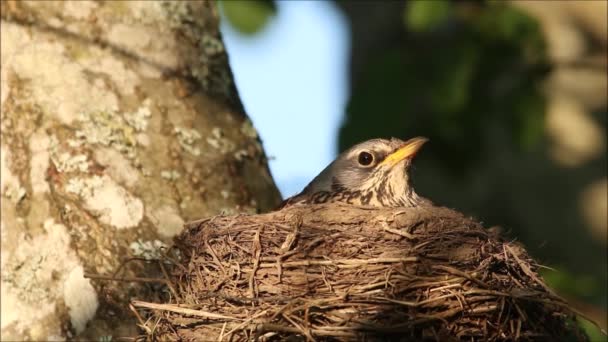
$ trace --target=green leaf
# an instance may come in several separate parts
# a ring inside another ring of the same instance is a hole
[[[580,274],[574,275],[562,269],[556,270],[542,270],[541,275],[549,286],[560,292],[571,296],[582,297],[588,297],[598,293],[600,289],[597,279],[590,275],[584,274]]]
[[[433,109],[440,114],[452,115],[464,109],[470,98],[470,84],[474,75],[477,59],[476,51],[472,48],[463,44],[457,50],[452,52],[450,62],[444,65],[437,65],[437,71],[441,72],[435,80],[431,96]]]
[[[491,39],[507,41],[522,47],[529,54],[536,55],[544,53],[545,48],[543,34],[536,19],[521,11],[500,1],[495,3],[493,2],[489,3],[488,9],[483,12],[474,23],[477,29],[485,36]]]
[[[451,8],[449,0],[411,0],[404,14],[405,25],[409,29],[416,32],[420,32],[431,31],[445,21],[450,15]]]
[[[606,339],[605,335],[602,332],[596,325],[589,321],[585,319],[579,317],[578,322],[580,326],[587,335],[588,336],[590,341],[602,341]]]
[[[514,104],[516,120],[515,133],[520,147],[525,150],[529,150],[536,146],[540,141],[544,134],[545,108],[544,100],[541,94],[530,91],[529,93],[520,95],[517,100],[518,102]]]
[[[230,24],[237,30],[243,34],[250,35],[254,34],[261,30],[267,23],[270,18],[276,14],[276,4],[271,0],[221,0],[219,2],[222,7],[224,13]]]

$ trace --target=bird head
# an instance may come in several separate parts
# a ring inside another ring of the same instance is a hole
[[[422,146],[428,139],[421,137],[417,137],[404,142],[399,139],[372,139],[356,145],[341,154],[314,179],[297,197],[308,196],[321,192],[336,193],[342,192],[357,193],[363,205],[382,206],[411,206],[418,198],[410,184],[409,170],[412,159]]]

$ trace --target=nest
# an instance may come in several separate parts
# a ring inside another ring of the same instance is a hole
[[[478,223],[446,208],[415,208],[371,209],[331,204],[327,205],[295,206],[267,214],[257,215],[222,216],[190,223],[184,233],[176,239],[175,247],[181,255],[181,261],[174,265],[170,277],[171,298],[165,303],[132,302],[142,313],[140,321],[148,339],[161,340],[224,340],[228,341],[319,340],[415,341],[426,340],[563,340],[567,335],[577,340],[586,340],[573,322],[574,316],[565,302],[555,295],[538,276],[539,267],[519,244],[504,241]]]

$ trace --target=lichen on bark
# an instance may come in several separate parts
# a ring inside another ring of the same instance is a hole
[[[126,1],[118,2],[2,1],[1,52],[2,246],[2,339],[32,339],[97,338],[109,335],[118,336],[133,333],[130,314],[124,311],[127,298],[151,294],[135,284],[94,282],[84,277],[84,273],[110,273],[131,256],[151,257],[181,231],[183,222],[223,212],[264,211],[276,205],[280,199],[269,173],[261,144],[244,112],[236,91],[219,32],[217,10],[214,3],[193,1],[176,2]],[[125,275],[134,274],[135,266],[126,268]]]

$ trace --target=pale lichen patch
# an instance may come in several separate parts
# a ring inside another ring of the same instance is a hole
[[[99,217],[100,222],[114,227],[120,229],[135,227],[140,223],[143,217],[144,209],[142,200],[135,197],[109,177],[110,176],[95,176],[88,178],[71,178],[65,186],[66,191],[73,193],[78,195],[84,203],[85,208],[90,211],[95,215]]]
[[[155,24],[161,30],[164,26],[162,25],[158,25],[158,21],[163,19],[162,6],[161,2],[157,1],[151,2],[147,0],[138,0],[134,1],[128,1],[128,10],[130,10],[133,21],[148,24]]]
[[[135,152],[134,147],[136,143],[134,135],[134,128],[126,124],[120,115],[113,111],[102,111],[98,112],[92,112],[87,114],[83,113],[80,116],[81,128],[75,132],[77,137],[86,141],[90,144],[99,144],[105,146],[110,146],[125,154],[130,158],[135,158]]]
[[[87,19],[95,9],[99,6],[96,2],[92,1],[84,1],[66,1],[64,4],[64,14],[65,14],[76,19]]]
[[[241,161],[248,156],[249,156],[249,152],[248,151],[244,149],[242,149],[235,151],[233,154],[233,156],[237,161]]]
[[[68,152],[64,152],[56,155],[52,155],[51,158],[58,172],[75,172],[73,171],[88,172],[88,160],[87,156],[83,154],[73,155]]]
[[[56,340],[61,341],[61,329],[59,325],[53,317],[56,310],[56,303],[47,300],[34,302],[27,302],[22,300],[19,295],[20,290],[9,284],[3,281],[0,283],[1,297],[1,311],[0,330],[1,328],[0,340],[7,341],[14,341],[23,340],[23,336],[27,333],[32,340],[51,340],[46,337],[53,334],[58,337]],[[30,329],[34,325],[38,329]]]
[[[139,174],[138,172],[121,153],[111,148],[104,147],[102,148],[95,149],[94,154],[94,159],[106,169],[103,171],[119,183],[123,184],[128,187],[134,186],[137,182],[139,178]]]
[[[12,202],[5,200],[0,200],[0,236],[1,240],[0,251],[0,270],[5,268],[5,265],[8,260],[8,256],[18,247],[16,241],[20,240],[20,235],[22,230],[26,229],[23,218],[18,216],[16,207]]]
[[[0,106],[4,108],[4,103],[6,99],[7,99],[10,92],[10,89],[8,85],[8,79],[7,75],[6,68],[2,67],[0,70]],[[4,110],[1,111],[4,112]]]
[[[194,45],[193,53],[186,54],[184,58],[192,76],[197,79],[202,87],[209,92],[222,95],[229,99],[234,99],[234,85],[230,74],[227,70],[227,57],[218,31],[207,28],[217,23],[217,15],[212,11],[202,10],[207,4],[200,2],[172,1],[162,1],[165,16],[171,27],[180,32],[185,38],[182,43]]]
[[[160,174],[161,178],[162,178],[166,179],[170,181],[174,181],[180,178],[181,175],[180,174],[177,170],[162,170]]]
[[[132,242],[129,246],[132,252],[135,257],[140,257],[149,260],[160,259],[163,255],[162,251],[167,248],[166,244],[159,240],[149,241],[144,241],[141,239],[136,240],[138,241]]]
[[[162,13],[169,24],[171,28],[181,28],[183,21],[196,22],[199,18],[194,15],[190,7],[188,4],[181,2],[169,0],[162,0],[160,3],[163,10]]]
[[[220,150],[221,153],[229,153],[235,149],[235,144],[231,141],[225,137],[222,131],[219,127],[214,127],[211,132],[211,136],[206,138],[207,143],[214,148]]]
[[[153,30],[149,27],[138,23],[114,23],[107,30],[106,39],[112,44],[130,51],[136,51],[139,56],[148,63],[152,63],[158,68],[169,69],[173,70],[179,68],[179,57],[176,52],[178,51],[175,45],[175,39],[171,32],[162,32],[159,30]]]
[[[55,135],[48,137],[48,146],[46,150],[48,150],[48,156],[58,172],[66,173],[69,172],[87,172],[89,169],[89,164],[88,155],[80,153],[76,154],[72,154],[72,151],[63,147]],[[70,147],[79,146],[73,142],[70,144],[71,139],[67,142]]]
[[[6,21],[2,21],[2,28],[0,31],[0,87],[0,102],[4,112],[4,105],[5,101],[9,96],[11,89],[9,81],[9,74],[15,71],[10,66],[17,57],[19,51],[30,44],[31,40],[31,35],[19,25]]]
[[[257,132],[252,122],[248,119],[246,119],[241,125],[240,130],[242,134],[249,138],[256,139],[258,136]]]
[[[0,191],[2,196],[9,199],[15,203],[19,203],[26,195],[26,190],[21,185],[18,177],[12,173],[9,168],[10,158],[9,150],[3,145],[0,148]]]
[[[193,145],[202,138],[201,134],[197,130],[193,129],[189,129],[181,127],[174,127],[174,133],[176,134],[179,143],[183,150],[195,156],[199,156],[201,152],[199,147]]]
[[[3,253],[2,268],[2,329],[10,325],[14,331],[23,332],[28,331],[32,339],[43,340],[52,334],[59,335],[61,331],[56,305],[63,295],[63,285],[68,276],[69,272],[79,265],[77,257],[70,246],[70,238],[67,229],[64,225],[55,223],[51,218],[44,222],[44,233],[31,238],[26,239],[24,235],[20,236],[18,241],[11,242],[20,246],[9,253]],[[33,325],[38,329],[32,330]]]
[[[101,177],[97,176],[93,176],[93,177],[89,179],[79,178],[70,178],[65,186],[65,189],[67,192],[75,194],[79,196],[84,196],[86,195],[91,196],[92,188],[101,185]]]
[[[225,50],[224,44],[221,41],[221,40],[212,35],[206,33],[202,35],[200,44],[203,52],[207,55],[210,56],[216,55],[224,52]]]
[[[81,127],[75,133],[77,138],[85,141],[91,144],[97,144],[111,147],[126,155],[130,160],[136,157],[136,147],[140,139],[139,135],[147,129],[148,123],[151,116],[151,112],[150,108],[151,100],[148,99],[143,102],[141,106],[133,112],[119,113],[115,111],[85,112],[81,113],[80,118]]]
[[[153,208],[146,211],[146,215],[152,223],[157,229],[160,234],[165,237],[172,237],[176,235],[182,231],[184,223],[184,220],[183,220],[175,206],[166,204],[157,208]]]
[[[49,165],[50,155],[49,151],[50,143],[50,139],[48,135],[40,130],[30,136],[29,149],[31,154],[30,169],[30,181],[33,194],[42,193],[47,193],[49,190],[49,185],[46,179],[46,175]]]
[[[146,147],[150,146],[150,138],[148,135],[141,133],[139,134],[137,134],[136,139],[137,143],[141,146]]]
[[[143,101],[141,106],[133,112],[128,112],[124,114],[125,121],[138,132],[141,132],[146,130],[148,126],[149,119],[151,116],[151,112],[150,108],[152,101],[148,98]]]
[[[126,68],[124,63],[115,56],[107,56],[102,49],[95,48],[91,48],[89,52],[82,55],[79,61],[85,68],[96,73],[106,75],[110,78],[113,83],[114,89],[116,89],[124,95],[130,95],[134,94],[135,87],[139,85],[140,81],[139,77],[130,69]]]
[[[131,25],[124,23],[115,23],[109,27],[107,35],[108,41],[122,47],[132,49],[142,50],[150,47],[154,38],[149,29],[144,26]]]
[[[72,325],[77,333],[81,333],[86,326],[87,322],[93,318],[98,307],[98,301],[96,292],[91,284],[89,279],[84,278],[84,272],[82,266],[77,266],[71,270],[63,284],[63,291],[64,301],[68,309]]]
[[[187,195],[183,197],[182,200],[179,205],[180,209],[183,209],[181,210],[188,208],[189,204],[190,203],[192,199],[191,196]]]
[[[103,83],[89,82],[85,75],[83,67],[66,56],[66,49],[62,44],[45,41],[42,37],[37,39],[31,39],[25,28],[15,30],[8,30],[7,36],[9,53],[6,60],[3,59],[2,69],[7,68],[12,69],[20,79],[35,82],[31,87],[32,94],[31,98],[35,99],[36,103],[41,106],[44,112],[53,115],[62,123],[69,124],[77,118],[77,114],[83,111],[114,110],[118,109],[118,100],[115,94],[107,89]],[[28,39],[20,39],[28,35]],[[28,41],[25,45],[22,41]]]

